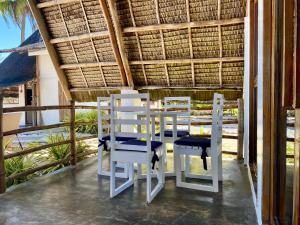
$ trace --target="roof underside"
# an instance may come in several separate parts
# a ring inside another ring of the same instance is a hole
[[[243,85],[244,55],[244,21],[246,0],[126,0],[111,1],[99,0],[41,0],[37,1],[31,0],[41,14],[41,18],[46,25],[46,31],[49,41],[54,48],[61,73],[66,79],[66,88],[74,98],[80,101],[84,95],[86,100],[100,94],[105,94],[128,86],[139,89],[174,88],[182,90],[218,89],[241,89]],[[240,90],[236,90],[237,96],[242,92]],[[41,32],[44,38],[46,33]]]

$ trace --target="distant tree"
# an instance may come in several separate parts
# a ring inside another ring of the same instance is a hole
[[[10,20],[20,28],[21,32],[21,44],[25,39],[26,20],[27,18],[31,22],[32,28],[34,31],[36,28],[35,22],[28,5],[27,0],[0,0],[0,15],[3,17],[7,24],[8,24]]]

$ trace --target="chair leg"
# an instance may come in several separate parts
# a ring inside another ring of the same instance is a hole
[[[218,156],[214,155],[212,157],[212,176],[213,186],[213,190],[214,192],[218,192],[219,190],[219,183],[218,185],[219,177],[219,165],[218,165],[219,163]]]
[[[102,170],[103,156],[103,146],[100,146],[98,149],[98,175],[102,175]]]
[[[151,185],[152,187],[151,183],[152,179],[151,172],[152,172],[151,163],[149,163],[151,162],[147,163],[147,176],[146,180],[147,184],[147,203],[151,203],[152,199],[151,198],[151,188],[152,190]]]
[[[219,175],[219,181],[222,181],[223,179],[222,164],[222,153],[219,153],[218,159],[218,163]]]
[[[182,180],[181,162],[181,155],[175,152],[174,151],[175,165],[176,181],[176,186],[180,186],[180,184]]]
[[[116,185],[115,182],[116,182],[115,178],[116,166],[116,162],[115,162],[111,160],[111,166],[110,164],[111,169],[110,178],[110,196],[112,199],[115,195],[115,189]]]
[[[185,170],[184,168],[185,174],[185,175],[187,178],[190,174],[190,158],[187,154],[185,157],[185,165],[184,166]]]

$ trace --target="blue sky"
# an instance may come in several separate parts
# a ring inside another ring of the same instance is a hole
[[[20,42],[21,36],[21,32],[18,26],[14,25],[11,21],[8,25],[0,15],[0,49],[4,49],[11,48],[19,46],[21,41]],[[28,20],[26,24],[26,28],[25,37],[27,38],[32,32],[31,25],[29,21]],[[1,54],[0,57],[0,61],[7,56],[9,54]]]

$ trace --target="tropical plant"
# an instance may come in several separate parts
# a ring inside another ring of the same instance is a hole
[[[32,30],[36,29],[35,21],[31,13],[30,9],[28,5],[27,0],[7,0],[0,2],[0,15],[3,17],[7,24],[8,24],[10,20],[20,28],[21,32],[21,44],[25,39],[26,19],[30,19],[29,20],[32,26]]]
[[[75,127],[76,132],[81,133],[97,134],[98,125],[97,124],[98,117],[97,112],[96,110],[89,110],[91,111],[83,112],[76,112],[75,117],[75,123],[81,123],[79,122],[86,123],[88,124],[80,124],[76,125],[76,129]],[[71,120],[68,118],[66,118],[66,122],[68,122]]]
[[[5,160],[5,162],[4,163],[6,176],[9,176],[17,174],[25,171],[33,167],[34,165],[34,164],[30,157],[26,157],[21,156],[17,157],[16,157]],[[17,179],[7,181],[7,187],[17,184],[21,183],[30,179],[32,175],[30,176],[19,178],[15,178]]]

